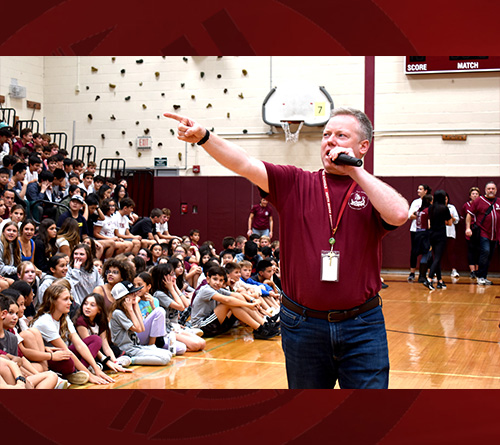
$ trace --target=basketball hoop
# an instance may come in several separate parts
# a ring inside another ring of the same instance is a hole
[[[304,121],[298,120],[281,120],[280,123],[286,137],[286,142],[297,142],[299,138],[299,134],[302,127],[304,123]],[[291,130],[290,125],[298,125],[298,126],[295,131]]]

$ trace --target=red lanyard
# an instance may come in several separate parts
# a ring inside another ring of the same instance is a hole
[[[351,185],[347,191],[342,203],[337,219],[336,226],[333,226],[333,220],[331,202],[327,184],[326,179],[326,174],[324,169],[322,172],[322,177],[324,189],[327,205],[329,217],[330,226],[332,234],[331,238],[328,240],[332,248],[335,242],[335,238],[334,237],[339,225],[347,204],[349,198],[357,183],[353,181]]]

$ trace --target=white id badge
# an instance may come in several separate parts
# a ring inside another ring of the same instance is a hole
[[[321,251],[321,281],[326,281],[337,282],[339,278],[339,260],[340,252],[336,251]]]

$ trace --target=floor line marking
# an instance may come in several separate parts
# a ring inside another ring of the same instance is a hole
[[[389,329],[387,329],[387,332],[399,333],[403,334],[428,337],[439,338],[446,340],[457,340],[470,341],[487,343],[496,344],[498,343],[498,341],[490,340],[485,340],[468,338],[452,337],[430,334],[410,332],[408,331],[404,331]]]
[[[390,369],[390,373],[396,372],[394,373],[400,373],[426,375],[436,375],[456,377],[475,378],[479,378],[477,379],[484,378],[491,379],[500,380],[500,376],[488,376],[472,375],[462,374],[444,373],[436,372],[414,371],[410,371],[396,370]]]

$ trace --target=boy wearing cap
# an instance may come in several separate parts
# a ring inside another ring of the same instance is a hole
[[[66,218],[71,217],[75,219],[78,223],[80,231],[80,240],[82,241],[89,236],[88,230],[87,221],[84,217],[80,212],[84,206],[86,206],[85,202],[82,196],[76,193],[70,198],[69,205],[70,210],[63,213],[59,218],[57,222],[57,226],[61,227],[64,222]]]
[[[141,287],[135,288],[133,284],[127,281],[122,281],[114,286],[111,293],[115,301],[110,321],[110,328],[112,340],[114,344],[131,357],[132,365],[156,365],[163,366],[169,363],[172,357],[171,352],[165,349],[161,349],[154,346],[144,346],[140,344],[137,334],[145,331],[143,320],[139,304],[139,298],[135,293],[143,288]]]

